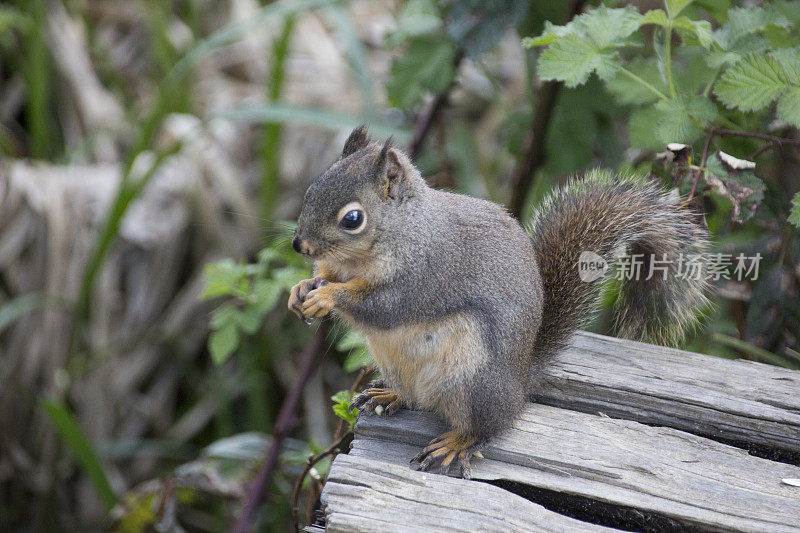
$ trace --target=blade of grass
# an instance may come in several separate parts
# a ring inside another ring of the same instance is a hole
[[[289,16],[305,10],[331,5],[343,0],[280,0],[258,10],[254,16],[247,20],[227,25],[201,41],[180,60],[175,65],[160,84],[153,108],[140,125],[137,137],[128,151],[123,165],[121,185],[85,270],[76,302],[69,340],[69,356],[74,355],[77,349],[77,335],[88,314],[90,297],[95,280],[107,252],[117,235],[122,218],[130,204],[144,188],[167,153],[160,155],[156,164],[135,183],[131,183],[131,171],[138,156],[150,147],[158,127],[165,116],[179,107],[178,103],[187,78],[197,64],[215,50],[236,41],[248,31],[264,24],[272,18]]]
[[[244,105],[209,117],[209,119],[218,118],[255,123],[291,123],[320,128],[336,130],[355,127],[367,121],[365,117],[360,118],[347,115],[310,108],[289,106],[284,104],[273,103],[261,105]],[[410,139],[410,134],[405,130],[391,126],[382,121],[368,122],[369,130],[379,136],[394,136],[397,141],[404,143]]]
[[[50,86],[50,67],[44,30],[47,26],[45,0],[30,0],[21,4],[32,19],[28,31],[24,32],[25,48],[25,59],[21,65],[27,88],[27,101],[26,112],[27,124],[30,137],[30,153],[33,158],[46,158],[49,154],[54,143],[54,137],[49,114],[50,104],[49,97],[51,93]]]
[[[270,218],[278,196],[280,171],[280,152],[282,132],[282,123],[267,123],[264,128],[261,152],[262,170],[263,174],[261,191],[263,210],[263,217]],[[286,60],[288,56],[290,39],[293,31],[295,20],[294,15],[286,18],[283,30],[273,46],[273,51],[272,55],[273,63],[269,81],[268,102],[277,102],[281,100],[284,86]]]
[[[61,439],[66,443],[92,483],[99,498],[107,510],[113,508],[119,500],[110,485],[98,458],[89,441],[78,425],[73,415],[61,404],[53,400],[46,399],[41,402],[41,406],[52,423]]]
[[[754,356],[761,361],[778,366],[791,369],[800,369],[800,365],[793,361],[787,360],[780,356],[752,344],[730,336],[719,333],[712,333],[712,341]]]
[[[32,292],[9,299],[0,306],[0,333],[22,316],[34,310],[47,306],[66,307],[66,302],[42,292]]]

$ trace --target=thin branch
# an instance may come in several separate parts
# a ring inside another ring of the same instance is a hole
[[[296,412],[306,383],[324,355],[323,347],[328,330],[327,323],[323,323],[316,332],[311,340],[302,351],[299,358],[299,371],[288,393],[281,406],[279,414],[272,431],[272,441],[264,460],[255,480],[247,488],[247,502],[233,529],[233,533],[247,533],[253,530],[252,517],[257,509],[263,501],[273,473],[276,467],[284,439],[294,427],[297,421]]]
[[[414,135],[408,151],[409,156],[413,161],[420,152],[429,133],[435,119],[444,107],[447,102],[451,90],[454,85],[459,66],[463,57],[463,51],[457,50],[454,60],[454,73],[453,78],[448,86],[444,91],[437,95],[431,103],[426,112],[419,116],[415,126]]]
[[[339,453],[347,439],[352,437],[351,433],[347,432],[340,438],[325,450],[318,455],[309,457],[303,470],[295,483],[292,496],[292,501],[293,525],[294,531],[299,531],[298,509],[299,507],[299,497],[303,482],[305,478],[314,466],[321,460],[329,455],[335,455]]]
[[[545,143],[546,135],[555,105],[557,95],[561,86],[559,82],[549,81],[542,84],[536,96],[535,110],[533,114],[526,138],[523,143],[520,160],[519,159],[512,178],[512,191],[508,208],[513,215],[519,218],[526,200],[536,172],[544,164],[546,157]],[[572,0],[563,22],[567,22],[580,12],[585,0]]]
[[[707,136],[703,151],[701,157],[699,168],[697,169],[695,177],[687,202],[691,200],[693,197],[698,183],[706,164],[707,159],[709,150],[712,140],[714,136],[714,129]]]
[[[759,139],[775,143],[781,146],[785,144],[800,146],[800,139],[784,138],[753,132],[740,131],[724,129],[718,129],[714,128],[711,133],[722,136],[733,136]]]
[[[770,142],[766,142],[766,143],[745,158],[750,161],[753,161],[759,156],[774,146],[774,143]]]

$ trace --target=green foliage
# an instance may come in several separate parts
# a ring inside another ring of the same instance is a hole
[[[423,35],[415,37],[409,42],[406,53],[392,63],[390,77],[387,83],[387,94],[391,104],[402,109],[409,109],[421,102],[424,95],[428,92],[438,93],[444,91],[448,87],[454,76],[454,65],[455,49],[452,42],[445,35]]]
[[[99,498],[107,509],[111,509],[117,502],[117,497],[110,485],[97,456],[88,439],[69,410],[64,405],[54,400],[46,399],[41,402],[41,406],[52,423],[61,439],[66,443],[90,480]]]
[[[763,109],[774,101],[778,100],[777,117],[800,127],[800,54],[800,47],[791,49],[781,49],[768,55],[760,54],[750,54],[727,70],[713,91],[727,107],[740,109],[744,111],[758,111]]]
[[[365,341],[363,335],[355,331],[348,331],[340,340],[337,344],[337,350],[344,352],[349,352],[343,364],[343,369],[347,372],[353,372],[362,368],[374,365],[374,362]]]
[[[335,415],[349,423],[350,430],[352,430],[357,419],[359,411],[356,407],[351,412],[350,407],[353,396],[351,391],[347,390],[342,390],[331,397],[333,404],[332,408]]]
[[[792,207],[791,212],[789,216],[788,221],[800,229],[800,191],[794,195],[792,202]]]
[[[525,47],[547,47],[540,55],[537,71],[541,79],[562,81],[568,87],[584,85],[594,73],[620,104],[635,107],[628,125],[631,145],[653,150],[668,143],[692,144],[704,136],[726,128],[739,129],[740,112],[767,112],[770,104],[777,101],[776,118],[800,126],[800,43],[792,21],[783,14],[790,11],[789,4],[781,3],[758,7],[734,8],[726,12],[726,23],[713,32],[709,21],[698,18],[690,0],[666,1],[666,10],[656,9],[640,14],[631,6],[613,9],[602,6],[579,16],[563,26],[546,24],[542,35],[522,39]],[[712,155],[699,170],[709,189],[731,201],[731,218],[740,222],[749,219],[763,198],[764,184],[754,172],[728,168]],[[641,47],[638,30],[648,25],[656,27],[651,50]],[[681,36],[683,47],[672,50],[672,32]],[[683,173],[682,179],[691,182],[697,174],[693,171]],[[712,87],[717,100],[710,97]],[[698,55],[697,49],[708,51]]]
[[[257,264],[241,264],[228,259],[205,266],[204,276],[206,284],[202,298],[209,299],[224,297],[233,298],[221,304],[212,314],[210,322],[211,332],[208,344],[209,351],[215,363],[223,364],[239,346],[243,335],[254,335],[262,325],[266,314],[276,307],[282,294],[300,280],[310,277],[310,271],[292,251],[286,248],[264,248],[259,254]]]

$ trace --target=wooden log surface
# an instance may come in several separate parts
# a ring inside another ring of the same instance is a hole
[[[800,478],[800,467],[751,456],[743,450],[680,431],[540,405],[529,405],[513,428],[490,443],[483,452],[485,459],[473,459],[472,481],[456,480],[462,484],[460,492],[444,495],[444,503],[436,504],[433,496],[422,496],[440,518],[461,513],[460,505],[498,517],[516,518],[530,516],[528,526],[542,527],[541,517],[526,508],[512,506],[513,494],[507,493],[504,501],[507,508],[496,510],[471,501],[474,495],[481,499],[476,480],[505,480],[518,484],[524,494],[530,488],[570,495],[619,508],[635,509],[649,520],[706,530],[753,531],[800,531],[800,489],[783,484],[783,478]],[[361,416],[350,455],[337,458],[322,499],[329,511],[329,527],[338,523],[343,498],[333,505],[332,497],[342,491],[350,497],[349,511],[356,517],[359,509],[368,509],[386,518],[399,520],[406,514],[416,521],[420,512],[401,495],[391,507],[377,493],[393,490],[392,483],[374,483],[366,472],[383,472],[389,479],[402,479],[398,486],[418,482],[420,474],[441,481],[445,476],[412,472],[408,463],[420,447],[447,428],[431,413],[403,411],[392,417]],[[355,485],[362,483],[358,494],[341,488],[348,480]],[[352,470],[349,478],[336,469],[347,464]],[[516,523],[509,530],[526,530]]]
[[[766,531],[800,531],[800,490],[781,481],[800,477],[800,372],[744,361],[733,361],[580,332],[558,362],[552,366],[536,398],[547,405],[529,404],[513,428],[492,441],[484,450],[485,459],[473,459],[473,481],[410,470],[409,461],[427,442],[447,428],[434,414],[404,410],[392,417],[360,416],[350,455],[340,455],[334,462],[322,496],[329,531],[449,531],[598,530],[604,526],[629,530]],[[754,456],[725,442],[777,451],[782,462]]]
[[[596,413],[676,428],[717,439],[772,448],[795,454],[795,462],[800,462],[800,372],[744,360],[731,360],[583,332],[573,336],[570,346],[549,369],[545,384],[539,389],[537,400],[546,404],[585,412]]]

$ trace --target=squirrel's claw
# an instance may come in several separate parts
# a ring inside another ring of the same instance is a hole
[[[302,304],[302,313],[308,317],[313,318],[319,318],[328,315],[335,305],[335,294],[334,285],[326,284],[310,291],[306,296]]]
[[[405,405],[396,392],[390,389],[372,387],[355,396],[351,402],[350,406],[350,410],[357,408],[369,413],[375,412],[378,406],[382,406],[385,414],[390,415],[395,413]]]
[[[329,282],[319,277],[303,280],[291,288],[288,304],[288,309],[294,313],[302,320],[307,323],[310,323],[310,315],[304,312],[303,308],[309,293],[318,288],[325,286]]]
[[[410,461],[419,463],[417,470],[428,471],[438,463],[439,468],[438,472],[446,475],[455,459],[460,476],[468,480],[471,474],[470,459],[477,454],[477,446],[475,437],[468,436],[459,430],[452,430],[434,439],[419,453]]]

